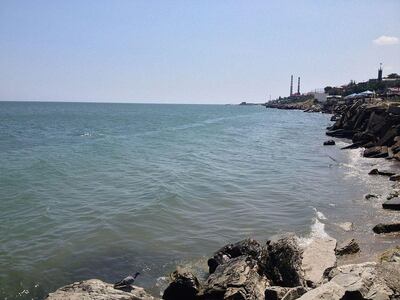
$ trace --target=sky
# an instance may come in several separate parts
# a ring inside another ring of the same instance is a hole
[[[301,76],[302,92],[346,83],[352,80],[361,81],[376,77],[379,63],[383,63],[384,75],[394,72],[400,73],[400,0],[326,0],[322,1],[300,0],[294,1],[202,0],[163,1],[145,0],[56,0],[0,0],[0,101],[68,101],[170,103],[214,103],[262,102],[289,94],[290,75]]]

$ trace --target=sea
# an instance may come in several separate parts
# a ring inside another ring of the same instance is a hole
[[[373,235],[371,228],[378,222],[398,217],[380,208],[381,202],[392,189],[388,178],[368,175],[368,171],[378,165],[394,169],[398,166],[383,159],[367,159],[362,157],[362,149],[339,150],[350,142],[336,139],[336,146],[323,146],[326,128],[331,124],[330,115],[289,110],[266,109],[262,106],[134,104],[23,102],[0,102],[0,299],[42,299],[50,292],[72,282],[93,278],[114,282],[132,273],[141,272],[136,283],[158,296],[168,283],[168,274],[178,266],[183,266],[202,276],[207,270],[206,259],[225,244],[251,237],[263,242],[279,233],[294,232],[304,240],[329,234],[339,240],[356,236],[363,252],[358,257],[361,261],[396,242],[390,238]],[[346,232],[339,226],[341,222],[354,222],[354,231]],[[379,197],[367,200],[363,196],[373,192]]]

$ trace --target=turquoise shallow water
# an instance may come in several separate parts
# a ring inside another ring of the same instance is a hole
[[[297,111],[282,111],[250,106],[173,105],[0,102],[0,299],[40,299],[48,292],[62,285],[82,279],[95,278],[114,281],[131,272],[142,272],[138,284],[157,292],[156,278],[165,275],[180,263],[196,263],[226,243],[250,236],[263,239],[280,232],[294,231],[300,235],[308,234],[315,217],[315,209],[328,211],[331,203],[344,203],[346,199],[361,198],[366,183],[358,177],[346,178],[346,170],[332,166],[332,156],[345,163],[349,160],[346,153],[333,148],[323,147],[324,129],[328,124],[329,116],[320,114],[307,114]],[[341,208],[340,214],[346,214],[346,209]]]

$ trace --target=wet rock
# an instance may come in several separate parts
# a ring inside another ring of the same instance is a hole
[[[400,174],[397,174],[389,177],[390,181],[400,181]]]
[[[378,234],[386,233],[399,232],[400,232],[400,223],[392,223],[388,224],[380,223],[373,227],[373,231]]]
[[[335,141],[333,140],[328,140],[323,143],[324,146],[335,145]]]
[[[171,282],[163,294],[163,299],[168,300],[195,300],[197,295],[200,291],[200,285],[198,279],[190,272],[186,271],[180,268],[174,272],[170,276]]]
[[[345,289],[341,286],[334,282],[328,282],[306,293],[299,298],[297,299],[302,300],[341,300],[344,298],[342,298],[345,294]]]
[[[340,244],[339,245],[336,250],[336,255],[340,256],[357,253],[358,252],[360,251],[360,248],[357,242],[353,239],[350,239],[345,241]]]
[[[388,156],[388,150],[387,146],[376,146],[364,150],[363,156],[365,157],[376,158],[383,158]]]
[[[218,266],[227,262],[231,259],[244,255],[250,256],[254,259],[258,260],[262,252],[262,247],[256,240],[252,239],[246,239],[236,243],[227,245],[223,247],[215,253],[214,253],[213,257],[208,260],[209,272],[211,275],[215,271]]]
[[[264,274],[272,283],[274,285],[285,287],[305,286],[304,274],[302,267],[302,249],[298,246],[298,241],[295,235],[288,235],[273,241],[267,241],[267,247],[266,256],[264,256],[261,262]]]
[[[303,254],[303,258],[302,263],[305,274],[305,278],[310,286],[315,286],[319,284],[323,279],[323,275],[325,271],[335,266],[336,264],[336,257],[335,253],[336,245],[336,240],[332,238],[328,237],[326,238],[317,238],[313,240],[310,244],[305,247]]]
[[[400,263],[400,246],[396,246],[396,247],[388,249],[381,254],[379,258],[379,261],[382,262],[391,262]]]
[[[385,201],[382,205],[383,208],[385,209],[396,210],[400,210],[400,197],[394,197],[389,200]]]
[[[363,197],[367,200],[369,200],[375,198],[376,198],[380,197],[376,194],[368,194]]]
[[[84,281],[78,282],[60,288],[54,292],[49,294],[46,299],[49,300],[78,300],[82,299],[87,300],[157,300],[149,294],[144,291],[144,289],[136,286],[133,286],[125,291],[114,289],[113,284],[107,283],[97,279],[92,279]]]
[[[396,172],[388,170],[384,170],[372,169],[369,173],[369,175],[377,175],[388,176],[392,176],[396,174]]]
[[[258,272],[257,262],[250,257],[244,255],[232,259],[216,268],[215,272],[209,276],[204,286],[203,299],[222,300],[264,300],[265,298],[264,292],[268,283]]]
[[[353,223],[349,222],[345,222],[337,224],[339,227],[345,231],[352,231],[353,229]]]

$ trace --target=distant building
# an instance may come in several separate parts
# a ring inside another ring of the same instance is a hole
[[[327,96],[329,95],[323,92],[314,92],[312,93],[315,99],[319,102],[326,102],[327,100]]]
[[[383,72],[382,68],[382,64],[381,62],[380,67],[378,70],[378,82],[381,82],[382,80],[382,76]]]

